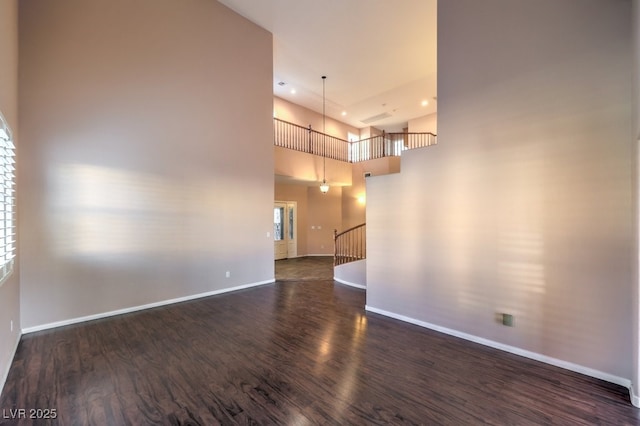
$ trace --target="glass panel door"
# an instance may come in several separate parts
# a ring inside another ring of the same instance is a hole
[[[274,229],[273,233],[274,239],[274,256],[275,260],[284,259],[288,257],[287,253],[288,249],[287,240],[287,218],[286,209],[287,207],[285,203],[276,202],[274,205]]]
[[[290,201],[286,203],[287,209],[287,257],[292,258],[297,257],[297,240],[296,242],[297,234],[297,203],[294,201]]]
[[[275,206],[274,209],[274,240],[279,241],[284,240],[285,236],[284,231],[284,220],[285,216],[284,212],[286,207]]]

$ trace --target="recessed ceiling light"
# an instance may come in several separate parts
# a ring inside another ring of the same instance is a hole
[[[291,89],[290,93],[292,94],[296,94],[296,90],[295,89]]]
[[[346,111],[342,111],[341,115],[344,116],[348,115],[347,114],[347,112]]]
[[[429,104],[428,100],[423,100],[421,104],[423,107],[428,105]]]

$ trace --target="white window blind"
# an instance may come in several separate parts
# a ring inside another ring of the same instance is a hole
[[[15,180],[15,146],[12,139],[12,134],[2,114],[0,112],[0,285],[12,273],[15,254],[15,196],[14,192]]]

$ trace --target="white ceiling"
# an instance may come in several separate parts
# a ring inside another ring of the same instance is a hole
[[[398,131],[406,126],[407,120],[436,112],[436,12],[437,0],[217,0],[272,33],[274,41],[274,78],[273,87],[274,95],[322,113],[322,75],[326,75],[326,115],[360,128],[372,126],[389,131]],[[361,121],[386,113],[391,117],[366,123]],[[424,107],[420,104],[425,99],[430,104]],[[343,110],[347,115],[341,116]]]

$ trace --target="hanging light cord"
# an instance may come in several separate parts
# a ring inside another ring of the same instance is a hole
[[[323,103],[322,116],[323,120],[322,122],[323,126],[323,130],[322,134],[323,136],[322,141],[323,149],[322,147],[323,167],[323,180],[320,186],[320,190],[322,194],[326,194],[329,190],[329,186],[326,182],[326,91],[325,89],[326,85],[325,81],[327,76],[322,76],[323,82]]]
[[[325,86],[326,76],[322,76],[323,84],[323,183],[326,183],[326,114],[325,109],[326,101]]]

